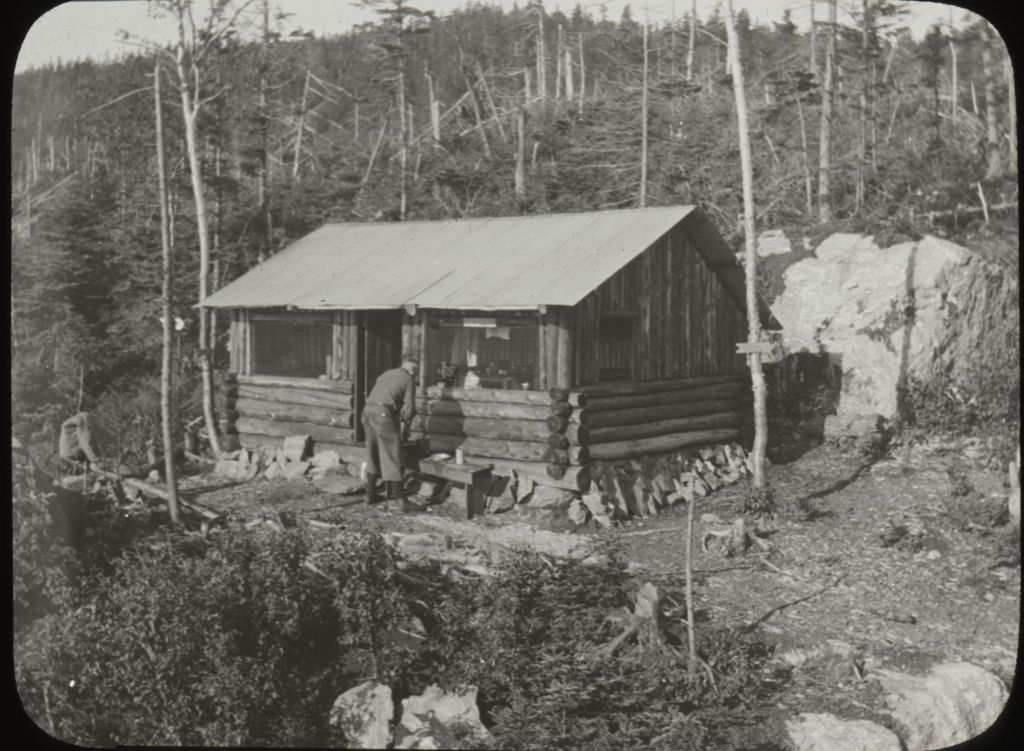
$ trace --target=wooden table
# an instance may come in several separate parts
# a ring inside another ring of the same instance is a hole
[[[466,463],[458,464],[453,461],[445,461],[420,459],[413,468],[418,473],[447,480],[453,484],[452,496],[460,505],[464,503],[467,519],[484,514],[486,499],[485,493],[490,484],[493,465],[485,465]]]

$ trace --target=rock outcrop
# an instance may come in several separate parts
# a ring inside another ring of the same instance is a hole
[[[402,700],[402,717],[396,729],[394,749],[448,749],[474,746],[473,740],[481,740],[490,735],[481,721],[477,701],[477,688],[471,686],[460,691],[448,692],[433,684],[420,695]]]
[[[898,388],[906,377],[927,381],[942,373],[957,381],[975,368],[980,345],[1016,347],[1018,324],[1016,279],[965,248],[933,236],[880,249],[871,238],[853,234],[834,234],[819,244],[813,257],[796,262],[784,274],[784,289],[771,309],[783,325],[787,351],[827,352],[842,359],[843,380],[838,415],[840,422],[877,414],[891,420],[898,412]]]
[[[886,703],[896,724],[907,751],[929,751],[948,747],[968,740],[980,734],[994,723],[1004,708],[1008,695],[1005,687],[1000,679],[980,666],[965,662],[937,664],[926,676],[915,676],[881,669],[875,673],[886,694]]]
[[[343,735],[346,748],[361,749],[383,749],[388,747],[392,739],[390,723],[394,712],[394,707],[391,689],[386,685],[373,681],[368,681],[350,689],[337,697],[331,710],[329,724]]]
[[[896,734],[879,724],[866,720],[850,720],[842,719],[830,714],[803,713],[785,723],[790,743],[794,751],[901,751],[900,739]]]

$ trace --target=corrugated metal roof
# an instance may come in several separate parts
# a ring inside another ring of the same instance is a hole
[[[303,309],[359,309],[394,308],[411,304],[426,308],[521,309],[545,305],[574,305],[695,211],[691,206],[576,213],[418,222],[329,224],[304,237],[207,298],[203,306],[218,308],[292,307]],[[739,305],[744,308],[742,289],[736,296],[733,281],[720,274]],[[722,254],[718,246],[699,249],[704,256]],[[734,255],[722,244],[726,256],[717,260],[731,262]]]

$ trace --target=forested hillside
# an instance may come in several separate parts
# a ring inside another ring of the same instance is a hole
[[[216,37],[199,64],[199,152],[210,224],[212,288],[222,285],[301,235],[328,221],[390,221],[577,211],[645,205],[700,204],[737,245],[741,207],[740,170],[723,22],[710,2],[698,1],[696,24],[689,14],[645,31],[638,10],[618,18],[596,17],[577,6],[568,16],[533,3],[507,11],[474,3],[442,18],[393,0],[375,1],[379,22],[330,39],[297,29],[267,0],[257,0]],[[922,41],[908,35],[898,3],[864,0],[855,16],[831,25],[826,2],[818,2],[815,32],[799,33],[787,17],[761,27],[739,13],[739,34],[750,102],[758,228],[788,227],[835,219],[870,232],[907,233],[924,230],[933,211],[931,231],[956,231],[987,216],[1015,225],[1016,179],[1015,108],[1007,50],[987,24],[934,27]],[[140,439],[155,426],[137,415],[154,413],[160,353],[160,230],[152,86],[155,54],[141,53],[107,65],[80,62],[21,73],[14,78],[12,151],[15,414],[53,419],[80,405],[136,415]],[[177,78],[164,68],[177,312],[185,323],[177,344],[186,377],[196,349],[198,242]],[[179,378],[184,400],[193,380]]]

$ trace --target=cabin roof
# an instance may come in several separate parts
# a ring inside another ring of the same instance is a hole
[[[732,252],[705,217],[691,206],[574,213],[433,221],[329,224],[298,240],[207,298],[202,305],[213,308],[383,309],[412,305],[425,308],[492,310],[530,309],[542,305],[574,305],[688,217],[691,238],[700,254],[711,264],[740,308],[744,309],[743,273]],[[761,319],[767,327],[773,319],[762,302]]]

